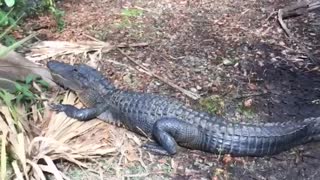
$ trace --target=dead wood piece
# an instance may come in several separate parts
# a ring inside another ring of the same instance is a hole
[[[290,31],[285,23],[284,24],[283,17],[283,12],[284,14],[283,9],[279,9],[278,14],[278,21],[280,25],[285,32],[289,37],[292,37],[291,31]]]
[[[295,38],[283,20],[286,15],[288,18],[288,13],[294,14],[293,13],[293,12],[297,12],[301,13],[303,8],[307,7],[308,10],[309,6],[309,3],[304,2],[306,1],[302,1],[298,3],[283,9],[279,9],[278,14],[278,21],[280,25],[287,35],[291,41],[292,41],[297,44],[300,49],[305,53],[312,62],[316,62],[316,59],[309,51],[305,46],[304,44],[300,42],[297,38]],[[320,5],[320,3],[315,3],[313,4]]]
[[[283,13],[282,16],[284,19],[292,17],[300,16],[307,13],[308,11],[309,3],[305,1],[302,1],[295,3],[282,9]]]
[[[169,80],[165,78],[154,73],[148,69],[144,66],[135,61],[134,59],[122,51],[121,49],[117,48],[119,52],[128,58],[129,60],[143,70],[141,71],[151,76],[155,77],[161,81],[167,84],[175,89],[179,90],[181,92],[185,95],[194,100],[198,100],[200,97],[200,95],[187,90],[182,88]]]
[[[5,81],[1,81],[0,86],[1,87],[5,87],[3,88],[10,90],[10,88],[8,89],[7,82],[11,81],[24,80],[26,76],[30,75],[31,74],[41,76],[44,80],[48,82],[50,86],[54,86],[56,85],[52,80],[52,78],[49,71],[45,68],[30,61],[24,57],[17,53],[13,51],[9,52],[9,53],[2,57],[0,57],[0,78],[3,80],[9,80],[4,84],[1,83]],[[4,48],[6,47],[0,44],[0,48]]]
[[[300,16],[305,14],[318,8],[320,8],[320,2],[318,1],[311,2],[305,1],[299,1],[282,9],[283,13],[282,15],[283,19],[285,19]]]

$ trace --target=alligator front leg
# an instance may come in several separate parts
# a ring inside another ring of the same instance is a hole
[[[148,150],[159,154],[168,155],[174,155],[177,151],[177,143],[184,146],[192,145],[195,149],[202,142],[199,142],[199,136],[201,139],[201,133],[199,129],[195,126],[183,121],[176,118],[161,118],[154,124],[152,134],[154,138],[158,144],[147,144],[143,146]]]
[[[107,106],[102,104],[98,104],[95,106],[91,108],[83,108],[79,109],[72,105],[58,104],[51,104],[50,107],[53,110],[59,112],[63,112],[69,117],[82,121],[87,121],[95,118],[105,111],[105,110],[107,107]]]

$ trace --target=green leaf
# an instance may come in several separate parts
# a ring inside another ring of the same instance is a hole
[[[0,10],[0,26],[2,26],[3,27],[8,25],[8,14],[10,13],[6,13]]]
[[[15,0],[4,0],[5,4],[9,7],[11,7],[15,4]]]
[[[8,47],[2,48],[0,50],[0,57],[2,57],[6,55],[11,51],[20,46],[24,43],[29,40],[35,36],[35,34],[32,34],[23,39],[19,41]],[[0,35],[0,40],[2,36],[8,32],[6,32],[7,30],[6,28],[5,32]]]
[[[16,82],[5,78],[0,77],[0,89],[3,89],[8,91],[9,92],[14,92],[16,91],[16,87],[15,86]]]
[[[34,94],[30,91],[29,90],[25,90],[23,93],[23,95],[32,99],[33,97],[34,99]]]
[[[143,11],[138,9],[129,9],[125,8],[127,9],[123,9],[121,13],[123,16],[130,17],[138,17],[143,15]]]
[[[15,100],[17,104],[20,104],[23,98],[23,95],[21,94],[19,94],[16,96],[16,100]]]
[[[35,81],[44,87],[47,88],[49,88],[49,83],[41,79],[42,80],[40,80]]]
[[[30,84],[32,81],[36,79],[36,76],[32,74],[30,74],[26,77],[25,82],[26,84]]]
[[[23,91],[23,89],[22,85],[18,84],[20,83],[15,83],[16,91],[21,92]]]
[[[13,94],[12,94],[4,90],[0,90],[0,97],[4,102],[7,106],[11,107],[12,105],[11,101],[16,98],[15,97]]]
[[[22,84],[21,87],[21,93],[25,95],[25,94],[29,93],[29,86],[26,84]]]
[[[16,43],[16,41],[14,37],[10,35],[6,35],[8,36],[4,36],[2,41],[5,43],[2,43],[6,46],[9,46],[15,43]]]

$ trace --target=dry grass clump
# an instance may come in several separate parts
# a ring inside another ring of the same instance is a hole
[[[79,166],[88,167],[80,160],[87,159],[92,159],[98,157],[109,155],[113,155],[117,152],[117,148],[114,144],[113,138],[109,132],[109,126],[104,122],[97,120],[93,120],[85,123],[69,118],[63,113],[50,112],[47,103],[43,103],[44,109],[44,113],[40,113],[41,110],[37,108],[39,104],[35,104],[31,106],[31,110],[26,111],[26,106],[20,105],[9,107],[2,104],[0,108],[1,115],[0,117],[1,161],[1,179],[46,179],[46,173],[52,174],[55,179],[69,179],[62,171],[58,169],[55,163],[56,160],[65,160],[73,163]],[[67,93],[63,99],[63,103],[72,104],[77,100],[73,93]]]

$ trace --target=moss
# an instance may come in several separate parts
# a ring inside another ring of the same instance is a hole
[[[219,114],[219,115],[223,114],[225,105],[224,101],[221,97],[217,95],[213,95],[206,98],[201,99],[200,102],[199,101],[202,110],[207,112],[211,114]]]

